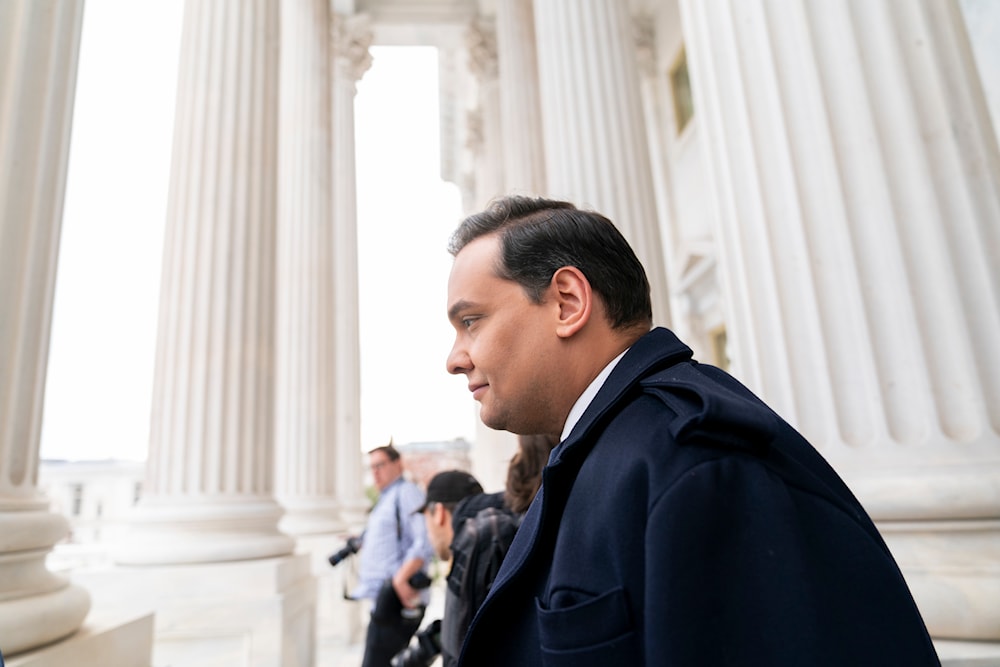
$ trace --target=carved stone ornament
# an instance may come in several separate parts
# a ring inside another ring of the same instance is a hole
[[[347,77],[354,81],[359,80],[370,67],[372,63],[372,57],[369,49],[373,40],[370,17],[365,14],[342,14],[331,10],[331,25],[330,34],[332,53],[338,75]]]

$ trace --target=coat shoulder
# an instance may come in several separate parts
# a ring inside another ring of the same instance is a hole
[[[653,397],[669,409],[671,417],[668,429],[671,436],[679,445],[696,444],[735,449],[760,455],[765,453],[769,445],[781,430],[784,422],[754,394],[732,377],[719,369],[694,362],[674,364],[642,378],[639,383],[643,395]]]

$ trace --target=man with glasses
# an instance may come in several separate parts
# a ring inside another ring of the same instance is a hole
[[[410,581],[412,576],[424,570],[432,555],[423,517],[415,511],[425,503],[425,496],[419,487],[403,478],[403,466],[399,451],[390,444],[369,451],[369,466],[380,495],[368,518],[359,555],[359,584],[352,594],[353,599],[373,599],[373,608],[367,632],[363,667],[389,667],[391,658],[405,647],[420,625],[429,596],[427,591],[414,589]]]

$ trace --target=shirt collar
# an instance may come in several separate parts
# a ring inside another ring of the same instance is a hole
[[[385,496],[389,493],[391,489],[398,486],[403,480],[403,476],[402,474],[391,482],[379,492],[379,497]]]
[[[587,387],[574,404],[569,413],[560,437],[560,442],[565,441],[601,388],[615,367],[629,349],[626,349],[608,363]]]

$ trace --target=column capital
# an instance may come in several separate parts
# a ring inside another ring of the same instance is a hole
[[[369,15],[363,14],[345,14],[331,11],[330,33],[331,51],[337,74],[355,82],[361,79],[373,63],[370,48],[374,36]]]
[[[498,74],[498,60],[496,26],[491,20],[480,19],[471,22],[466,33],[466,42],[469,58],[469,66],[470,70],[480,83],[497,80]]]
[[[636,48],[636,60],[640,73],[648,78],[656,75],[656,41],[653,16],[641,15],[634,18],[632,22],[633,36]]]

